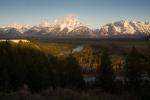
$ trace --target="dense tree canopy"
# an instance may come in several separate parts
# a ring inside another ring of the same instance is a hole
[[[98,86],[99,86],[105,90],[107,91],[111,90],[111,89],[113,85],[114,77],[113,68],[111,62],[111,61],[107,52],[108,51],[103,51],[101,55],[101,62],[99,63],[101,63],[99,67],[97,78],[97,82]]]
[[[66,58],[59,60],[55,57],[50,55],[45,54],[45,52],[40,49],[37,45],[32,43],[33,42],[28,43],[20,42],[18,44],[7,41],[5,42],[1,42],[0,45],[0,90],[3,91],[15,91],[26,84],[32,92],[37,91],[53,86],[54,87],[58,86],[62,87],[77,88],[81,88],[84,83],[81,73],[79,64],[78,63],[74,57],[70,55]]]

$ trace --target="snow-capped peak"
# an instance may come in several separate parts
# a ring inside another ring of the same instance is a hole
[[[39,25],[38,26],[38,27],[43,28],[48,28],[50,31],[55,29],[56,27],[56,30],[58,26],[60,28],[59,32],[60,30],[60,32],[65,30],[66,28],[67,30],[66,34],[67,33],[68,33],[75,29],[76,28],[82,26],[81,22],[79,20],[72,16],[66,16],[61,20],[55,20],[54,22],[50,23],[50,21],[46,20],[41,21]]]
[[[139,34],[143,33],[150,34],[150,23],[148,23],[137,21],[129,21],[131,22],[122,20],[121,21],[115,22],[108,24],[107,24],[100,29],[101,34],[114,35],[121,35],[130,34],[134,35],[135,34]]]
[[[42,20],[39,25],[41,27],[49,27],[50,26],[50,22],[46,19],[44,20]]]
[[[22,24],[12,23],[14,24],[11,24],[4,27],[16,28],[17,29],[26,28],[30,27],[30,25]]]
[[[76,28],[82,26],[81,22],[79,20],[72,16],[65,16],[63,20],[61,21],[60,21],[59,25],[62,31],[63,30],[66,28],[68,29],[68,32],[70,32]]]
[[[17,30],[18,32],[23,33],[30,28],[32,27],[29,25],[24,24],[20,24],[12,23],[14,24],[5,25],[1,27],[5,29],[5,30],[12,29],[13,28]]]
[[[83,37],[87,36],[91,37],[108,36],[120,36],[140,35],[150,35],[150,24],[149,22],[135,21],[128,21],[120,20],[122,21],[113,22],[109,24],[105,24],[107,25],[101,27],[100,30],[96,30],[96,31],[89,28],[81,24],[81,23],[79,20],[72,16],[67,16],[60,20],[56,20],[53,22],[48,21],[50,20],[44,20],[40,22],[40,24],[32,26],[26,25],[16,24],[12,24],[5,26],[1,26],[0,29],[0,34],[10,33],[15,34],[15,33],[19,34],[21,34],[19,33],[27,35],[26,34],[30,36],[31,35],[41,35],[58,36],[83,36]]]

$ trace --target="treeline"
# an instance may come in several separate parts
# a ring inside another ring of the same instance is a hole
[[[52,87],[55,89],[57,87],[77,88],[81,88],[84,86],[84,82],[80,71],[80,67],[74,58],[70,55],[69,57],[58,60],[58,59],[50,55],[46,55],[38,46],[32,43],[25,43],[21,42],[17,44],[8,41],[4,42],[0,42],[0,91],[7,92],[16,91],[18,90],[25,85],[27,85],[31,92],[37,92],[47,88]]]
[[[149,54],[146,56],[142,55],[134,46],[131,51],[126,55],[126,63],[123,70],[123,75],[121,76],[117,76],[114,72],[114,68],[113,70],[111,59],[110,61],[109,55],[107,51],[103,51],[100,58],[101,58],[101,64],[99,67],[95,84],[96,86],[104,90],[105,91],[116,93],[129,92],[134,93],[139,96],[142,100],[149,100],[150,98],[150,54]]]
[[[73,55],[77,60],[80,65],[81,69],[82,69],[82,73],[85,74],[93,74],[94,75],[96,73],[98,65],[100,64],[100,56],[99,58],[100,53],[98,49],[96,52],[95,48],[89,47],[85,47],[84,49],[79,52],[77,52],[73,53]]]
[[[32,43],[31,42],[27,43],[20,42],[17,44],[8,41],[4,42],[0,42],[0,91],[3,92],[10,92],[19,90],[22,86],[27,85],[31,92],[38,92],[44,89],[51,87],[55,90],[58,87],[68,88],[80,90],[86,90],[90,88],[97,88],[101,89],[106,92],[120,93],[125,92],[132,92],[138,94],[143,98],[145,99],[150,98],[150,53],[146,56],[142,55],[137,49],[133,47],[131,51],[126,55],[126,63],[124,67],[123,76],[119,77],[115,74],[109,54],[106,50],[102,50],[104,51],[99,54],[99,58],[95,58],[100,60],[100,65],[98,66],[98,70],[96,75],[96,79],[94,84],[91,84],[85,83],[84,79],[83,79],[80,66],[77,61],[73,55],[70,55],[66,57],[60,57],[58,58],[47,54],[43,51],[36,45]],[[95,61],[93,57],[91,61],[96,62]],[[85,62],[88,60],[86,58]]]

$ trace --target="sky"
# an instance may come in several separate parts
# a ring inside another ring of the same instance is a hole
[[[97,28],[101,26],[111,22],[123,20],[127,20],[131,21],[132,20],[145,21],[149,22],[150,20],[150,0],[0,0],[0,25],[5,25],[13,23],[26,24],[34,25],[39,23],[42,19],[47,19],[51,21],[58,19],[63,19],[63,17],[68,15],[72,15],[78,18],[83,24],[88,26],[92,28]]]

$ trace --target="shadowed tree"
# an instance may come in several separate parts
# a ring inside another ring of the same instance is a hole
[[[35,44],[31,43],[25,43],[21,42],[18,44],[14,44],[16,43],[5,41],[7,42],[0,42],[0,91],[15,91],[17,90],[25,84],[33,91],[39,91],[43,89],[47,88],[51,86],[52,72],[51,65],[48,61],[48,59],[44,52],[39,49]]]
[[[127,86],[130,90],[135,91],[139,89],[141,80],[141,76],[142,68],[144,67],[143,64],[144,63],[143,60],[143,56],[139,53],[135,47],[133,47],[131,51],[129,53],[126,58],[125,73],[125,77],[127,85]]]
[[[145,65],[146,63],[146,65],[142,67],[146,68],[144,69],[146,73],[143,75],[147,75],[143,77],[145,77],[141,83],[140,92],[139,90],[139,95],[141,95],[141,100],[149,100],[150,96],[150,52],[148,55],[147,53],[147,58],[144,62]],[[147,49],[150,50],[150,47]]]
[[[83,88],[84,84],[84,81],[82,76],[80,67],[78,63],[75,58],[71,55],[67,56],[69,57],[62,58],[62,59],[55,70],[56,74],[55,75],[58,86],[63,87],[72,88],[76,88],[78,89]]]
[[[103,51],[101,55],[101,63],[99,67],[98,73],[96,81],[96,84],[98,84],[98,86],[102,88],[102,89],[106,91],[110,91],[112,89],[113,83],[115,76],[114,78],[113,68],[111,64],[111,61],[107,52],[108,51]]]
[[[68,81],[67,84],[74,88],[83,88],[84,83],[83,78],[81,72],[80,66],[79,65],[75,58],[71,55],[69,55],[69,58],[68,56],[66,60],[65,58],[65,62],[66,72],[67,70],[66,75],[66,80]]]

